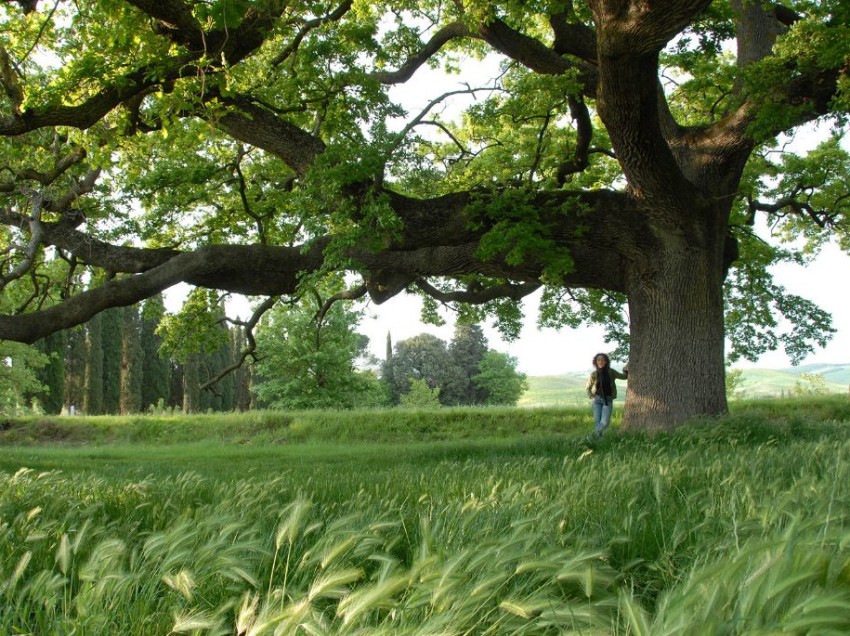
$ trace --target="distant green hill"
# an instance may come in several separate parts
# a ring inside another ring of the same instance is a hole
[[[846,390],[850,382],[850,364],[809,364],[785,370],[792,372],[807,373],[817,373],[823,375],[825,379],[828,383],[840,385]]]
[[[846,393],[850,384],[850,364],[811,364],[782,369],[744,369],[742,385],[737,390],[736,397],[777,397],[791,394],[796,384],[801,381],[802,374],[817,374],[823,377],[828,391],[836,393]],[[527,407],[562,406],[572,406],[585,403],[584,388],[587,374],[578,372],[559,375],[527,377],[528,389],[517,405]]]
[[[839,393],[847,392],[850,381],[850,364],[838,365],[816,364],[780,369],[743,369],[743,383],[736,393],[741,397],[765,397],[787,395],[791,393],[798,382],[805,383],[802,379],[803,374],[819,375],[823,377],[827,388],[830,392]]]
[[[583,373],[570,373],[554,376],[531,376],[527,377],[528,389],[519,401],[517,405],[527,407],[554,406],[574,406],[586,402],[585,393],[585,384],[587,375]]]

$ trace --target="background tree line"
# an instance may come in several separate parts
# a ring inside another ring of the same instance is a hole
[[[259,406],[278,408],[345,408],[402,405],[435,406],[516,404],[526,387],[526,376],[516,371],[517,359],[490,349],[481,329],[476,325],[459,325],[450,344],[427,333],[393,344],[388,333],[385,359],[381,364],[367,354],[369,339],[356,331],[364,311],[348,303],[327,303],[344,288],[341,277],[327,281],[293,303],[280,303],[264,317],[258,328],[257,345],[262,354],[256,368],[254,388]]]
[[[240,369],[224,378],[211,390],[201,390],[202,385],[221,369],[231,364],[242,346],[243,332],[240,328],[218,326],[218,346],[210,348],[201,347],[190,353],[164,347],[160,324],[167,319],[162,297],[157,295],[142,304],[107,310],[82,326],[54,333],[36,342],[32,347],[16,346],[0,351],[5,363],[0,365],[0,411],[11,414],[31,409],[54,415],[73,407],[75,412],[91,415],[136,413],[165,408],[189,412],[245,410],[251,406],[249,369]]]
[[[220,297],[206,290],[194,290],[178,315],[166,313],[161,295],[139,305],[110,309],[81,326],[52,334],[29,346],[5,342],[0,358],[0,413],[13,414],[33,409],[53,415],[69,409],[90,415],[139,413],[164,408],[188,412],[248,410],[254,408],[304,409],[315,408],[352,408],[403,405],[427,406],[516,404],[526,387],[526,376],[516,371],[516,359],[489,348],[480,326],[458,326],[450,343],[425,333],[392,345],[389,333],[386,360],[382,363],[367,354],[369,339],[356,331],[364,310],[342,303],[325,304],[340,286],[332,283],[299,298],[278,302],[256,328],[256,350],[249,361],[211,383],[223,370],[236,366],[248,348],[245,327],[226,321]]]

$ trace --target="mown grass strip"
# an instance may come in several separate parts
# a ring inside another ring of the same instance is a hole
[[[529,410],[502,408],[472,408],[468,407],[430,410],[386,409],[380,410],[281,412],[262,411],[239,414],[225,414],[158,416],[46,417],[8,419],[0,424],[0,445],[25,445],[58,443],[67,445],[136,444],[168,444],[204,441],[251,444],[330,443],[339,442],[409,442],[488,438],[506,438],[527,435],[573,432],[587,427],[589,420],[588,411],[581,409],[549,409]]]

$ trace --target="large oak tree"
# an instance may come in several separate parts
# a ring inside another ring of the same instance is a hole
[[[831,329],[826,315],[769,282],[765,268],[783,254],[759,241],[751,229],[758,215],[769,215],[788,236],[800,232],[812,249],[830,232],[846,233],[846,155],[834,139],[818,150],[820,161],[780,159],[770,153],[772,138],[829,115],[839,128],[848,110],[848,8],[844,0],[554,0],[547,2],[300,0],[110,0],[77,2],[6,1],[0,5],[0,144],[2,151],[0,226],[0,338],[28,342],[85,321],[103,310],[148,298],[179,282],[247,295],[294,295],[325,271],[353,271],[362,283],[346,296],[368,294],[378,303],[410,289],[442,303],[470,303],[497,314],[509,332],[519,299],[544,286],[544,320],[562,324],[585,318],[624,323],[618,308],[625,302],[631,375],[624,424],[636,428],[671,427],[693,416],[724,413],[724,340],[728,334],[737,353],[752,355],[786,341],[799,355]],[[437,91],[424,111],[406,113],[393,101],[399,84],[429,90],[421,80],[426,64],[455,70],[462,88]],[[500,58],[499,75],[486,83],[466,72],[473,57]],[[463,116],[451,117],[441,107],[462,92],[473,99]],[[773,310],[792,318],[792,334],[777,334]]]

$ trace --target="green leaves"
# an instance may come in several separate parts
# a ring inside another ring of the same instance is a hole
[[[486,353],[479,364],[479,373],[473,378],[473,382],[484,390],[487,395],[485,403],[489,405],[515,405],[528,387],[525,374],[517,372],[516,368],[518,362],[515,358],[504,353],[491,350]]]
[[[246,9],[253,4],[248,0],[214,0],[210,2],[193,4],[197,20],[208,30],[215,29],[235,29],[241,22]]]
[[[730,362],[743,358],[754,362],[762,354],[782,347],[795,365],[815,350],[815,346],[824,347],[835,331],[830,315],[805,298],[787,292],[783,286],[774,283],[768,267],[781,261],[794,260],[794,253],[771,246],[747,233],[741,233],[739,240],[739,246],[744,256],[730,271],[725,284],[726,316],[726,335],[732,346],[727,355]]]
[[[850,26],[846,18],[846,8],[831,2],[807,2],[801,7],[806,17],[795,22],[777,40],[771,55],[748,68],[744,76],[749,97],[760,104],[750,132],[759,141],[772,137],[780,130],[789,129],[805,121],[814,119],[813,115],[824,109],[824,104],[817,103],[818,99],[801,88],[800,94],[794,94],[795,86],[804,85],[823,72],[823,81],[834,74],[834,70],[843,66],[850,55]],[[840,117],[846,116],[846,92],[842,88],[837,101],[829,107]]]
[[[397,343],[395,349],[385,362],[382,371],[383,381],[388,384],[394,401],[400,402],[404,406],[453,405],[515,405],[527,387],[525,375],[517,371],[517,359],[488,348],[486,339],[478,324],[460,324],[456,326],[453,339],[447,347],[445,342],[431,334],[423,333]]]
[[[617,346],[610,354],[613,359],[628,360],[630,337],[626,311],[626,298],[623,294],[591,289],[566,289],[556,286],[548,286],[544,288],[539,307],[538,326],[558,329],[566,326],[574,329],[585,324],[591,324],[603,326],[605,330],[604,342],[613,343]]]
[[[0,341],[0,415],[7,416],[18,416],[29,413],[33,404],[28,403],[27,397],[40,392],[45,388],[38,380],[38,370],[49,363],[49,358],[35,347],[7,341]]]
[[[800,362],[818,346],[824,347],[835,332],[831,317],[811,301],[789,292],[774,281],[770,267],[783,262],[792,262],[802,265],[816,256],[826,242],[836,240],[846,249],[850,232],[850,181],[847,176],[850,169],[850,155],[842,146],[840,136],[831,136],[807,153],[769,151],[753,157],[748,167],[742,189],[748,208],[741,206],[734,212],[733,227],[741,255],[728,274],[725,285],[727,335],[731,344],[729,358],[755,360],[763,353],[782,348],[794,363]],[[758,212],[765,212],[772,236],[779,245],[766,242],[749,230]]]
[[[186,361],[190,354],[198,352],[214,352],[228,341],[228,334],[221,324],[224,311],[221,298],[214,290],[195,288],[190,292],[179,313],[164,315],[156,332],[163,339],[162,352],[182,362]]]
[[[279,304],[262,320],[257,333],[258,351],[261,359],[257,367],[256,393],[262,404],[275,408],[294,409],[323,408],[350,408],[372,406],[383,402],[383,396],[374,374],[357,369],[356,362],[364,352],[369,341],[356,333],[357,325],[362,317],[362,309],[349,307],[345,302],[335,302],[320,319],[318,314],[329,297],[342,289],[340,277],[333,277],[320,281],[313,281],[314,289],[305,283],[305,295],[289,304]]]
[[[487,227],[487,231],[481,239],[476,255],[484,261],[502,257],[510,265],[517,266],[531,262],[541,262],[543,266],[541,278],[543,282],[555,283],[572,270],[573,262],[567,249],[558,246],[548,233],[539,202],[534,200],[535,192],[513,187],[493,195],[469,206],[469,213],[473,228]]]
[[[836,237],[845,244],[850,238],[850,164],[850,154],[841,145],[842,137],[833,135],[805,154],[783,154],[775,184],[765,190],[765,197],[770,200],[787,203],[773,215],[776,220],[775,226],[780,239],[787,242],[799,239],[804,239],[803,253],[807,255],[815,254],[823,243]]]

